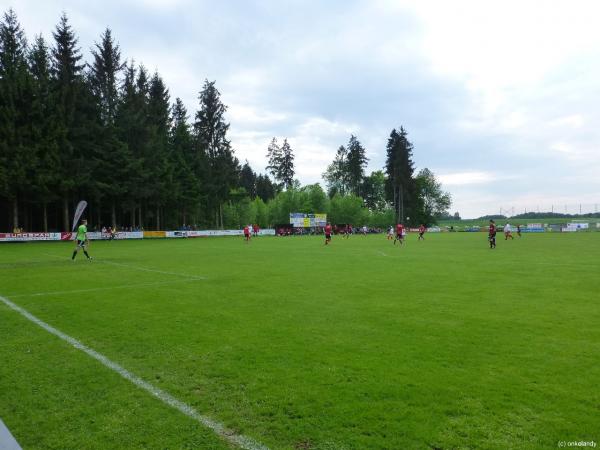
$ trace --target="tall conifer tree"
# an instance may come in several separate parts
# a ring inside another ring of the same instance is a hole
[[[34,151],[32,145],[29,123],[29,113],[32,100],[31,83],[26,60],[27,44],[24,33],[14,12],[11,8],[4,16],[0,24],[0,193],[12,203],[12,227],[22,226],[19,219],[19,199],[31,190],[33,172],[37,165]]]
[[[187,110],[181,99],[177,98],[172,108],[171,127],[170,134],[171,160],[174,178],[177,180],[173,188],[176,207],[181,213],[181,224],[185,225],[189,224],[188,220],[189,214],[195,212],[197,206],[200,200],[201,180],[201,173],[197,156],[194,152],[191,131],[188,122]]]
[[[345,195],[349,189],[349,180],[347,166],[347,152],[346,147],[342,145],[337,150],[335,158],[322,175],[327,185],[329,197],[333,197],[336,194]]]
[[[239,164],[234,154],[227,136],[229,124],[225,122],[224,115],[227,109],[220,99],[220,93],[213,82],[206,80],[202,90],[199,95],[200,108],[196,114],[196,119],[194,125],[194,131],[197,147],[207,155],[206,174],[205,178],[208,210],[214,213],[215,222],[218,227],[223,227],[223,204],[228,199],[231,189],[236,185],[239,169]]]
[[[280,176],[280,180],[285,188],[285,189],[289,189],[293,186],[294,180],[295,171],[294,166],[294,161],[295,157],[292,149],[286,138],[285,138],[281,148],[281,162],[279,170]]]
[[[407,139],[407,133],[402,126],[399,133],[393,129],[388,140],[387,148],[386,169],[387,180],[386,189],[388,200],[393,202],[395,213],[395,220],[398,222],[404,222],[406,217],[410,217],[410,211],[416,207],[416,189],[413,175],[414,171],[414,165],[412,159],[413,144]]]
[[[361,190],[365,175],[365,169],[367,165],[368,159],[366,156],[366,151],[362,145],[354,135],[351,135],[347,147],[347,152],[345,168],[350,192],[357,196],[361,196],[362,194]]]
[[[48,232],[48,204],[57,199],[56,195],[59,175],[60,160],[56,136],[54,98],[51,84],[50,61],[49,50],[43,38],[40,34],[35,40],[29,55],[29,67],[32,78],[33,99],[30,108],[30,117],[33,142],[38,163],[35,173],[35,185],[34,194],[42,206],[42,228],[43,232]]]
[[[168,90],[159,74],[155,72],[149,83],[148,112],[150,138],[148,159],[150,163],[151,173],[151,182],[153,186],[152,201],[154,208],[155,229],[160,229],[161,221],[160,222],[161,209],[167,204],[174,181],[169,149],[169,135],[171,127],[170,106],[170,98]]]
[[[119,137],[117,126],[117,116],[119,101],[119,77],[124,68],[119,47],[114,41],[111,30],[107,28],[101,36],[101,42],[96,44],[92,50],[93,62],[90,69],[89,80],[96,104],[99,112],[98,117],[99,123],[98,146],[95,158],[94,180],[98,186],[98,202],[103,201],[108,202],[110,209],[110,222],[112,227],[116,227],[117,221],[117,204],[120,198],[127,193],[125,189],[127,180],[131,174],[130,163],[131,157],[127,146]]]
[[[52,70],[54,83],[58,149],[59,147],[60,165],[59,191],[63,204],[63,222],[62,227],[66,230],[70,228],[69,202],[73,201],[79,187],[84,183],[85,167],[84,161],[86,144],[84,122],[82,114],[83,110],[81,103],[84,97],[84,85],[82,56],[77,45],[77,40],[65,14],[63,14],[53,33],[55,42],[52,52]]]

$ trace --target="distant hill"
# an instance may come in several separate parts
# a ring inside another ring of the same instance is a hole
[[[549,212],[527,212],[529,213],[524,213],[513,216],[510,218],[529,219],[535,219],[558,218],[600,218],[600,213],[576,214],[569,214]]]
[[[487,220],[485,221],[494,220],[500,220],[507,219],[507,216],[498,214],[499,215],[488,215],[482,216],[474,220]]]

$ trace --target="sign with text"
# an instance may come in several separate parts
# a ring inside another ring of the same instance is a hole
[[[61,236],[61,233],[0,233],[0,241],[13,242],[38,241],[45,241],[60,240]]]
[[[290,223],[293,227],[302,228],[322,227],[326,226],[327,222],[327,214],[318,214],[296,213],[290,213]]]

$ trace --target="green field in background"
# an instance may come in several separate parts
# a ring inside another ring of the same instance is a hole
[[[510,223],[515,230],[517,225],[520,224],[525,226],[530,223],[535,224],[556,224],[579,223],[590,223],[590,231],[600,231],[595,224],[600,223],[600,218],[551,218],[529,219],[508,218],[506,219],[496,219],[495,221],[497,225],[503,225],[506,223]],[[465,219],[463,220],[442,220],[438,222],[437,226],[444,227],[448,227],[453,226],[460,229],[473,226],[486,226],[489,224],[489,220],[483,219]]]

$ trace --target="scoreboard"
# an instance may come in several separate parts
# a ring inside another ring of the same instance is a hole
[[[327,223],[327,214],[318,214],[296,213],[290,213],[290,224],[294,227],[301,228],[324,227]]]

